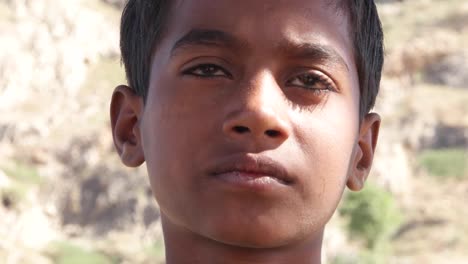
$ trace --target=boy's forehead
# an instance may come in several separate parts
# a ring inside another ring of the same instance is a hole
[[[185,34],[195,29],[212,29],[226,32],[239,38],[243,41],[257,44],[262,43],[268,46],[276,46],[285,40],[294,44],[311,43],[317,43],[336,48],[348,65],[353,64],[352,51],[353,47],[349,31],[347,18],[337,11],[336,5],[330,4],[336,1],[324,0],[257,0],[253,1],[241,0],[180,0],[173,6],[170,18],[168,32],[172,37],[172,46]]]
[[[251,33],[259,33],[260,29],[266,35],[272,36],[279,32],[293,39],[309,38],[317,36],[317,32],[324,34],[331,31],[340,31],[344,38],[342,41],[349,39],[349,34],[348,27],[342,25],[347,25],[347,19],[341,12],[337,12],[336,5],[332,5],[330,0],[257,0],[253,1],[241,0],[178,0],[172,9],[170,23],[170,32],[179,30],[185,32],[195,28],[213,28],[229,30],[234,33],[235,30]]]
[[[180,18],[179,15],[185,11],[190,11],[192,15],[203,15],[209,14],[215,17],[223,18],[227,19],[229,14],[237,14],[241,13],[246,14],[250,12],[254,12],[260,17],[272,12],[276,14],[284,13],[288,14],[292,14],[297,18],[308,18],[310,19],[319,16],[322,14],[326,16],[333,14],[336,15],[341,8],[338,8],[342,1],[336,0],[257,0],[253,1],[249,0],[178,0],[173,7],[173,14]],[[342,12],[339,16],[343,16]]]

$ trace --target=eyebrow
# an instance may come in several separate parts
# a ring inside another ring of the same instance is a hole
[[[177,49],[183,48],[189,46],[201,45],[206,46],[216,46],[221,47],[225,46],[235,48],[237,48],[246,45],[244,43],[230,34],[219,30],[205,29],[193,29],[177,40],[171,49],[171,54],[174,54]]]
[[[328,64],[336,65],[340,66],[346,70],[349,71],[348,65],[335,49],[327,45],[305,42],[301,43],[297,43],[288,41],[284,41],[278,45],[278,49],[286,56],[294,58],[315,61],[319,61]]]
[[[331,47],[326,45],[316,43],[302,42],[298,43],[288,40],[284,40],[277,45],[277,48],[283,56],[314,61],[318,61],[340,66],[349,71],[349,67],[343,58],[339,55],[337,51]],[[178,40],[176,41],[171,50],[171,57],[179,49],[186,47],[199,45],[202,46],[227,47],[235,49],[249,46],[249,44],[224,31],[212,29],[192,29]]]

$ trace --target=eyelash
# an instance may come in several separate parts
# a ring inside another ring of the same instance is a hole
[[[226,77],[232,80],[232,75],[228,71],[221,67],[215,64],[200,64],[183,71],[182,73],[186,75],[191,75],[200,78],[207,78]],[[212,70],[212,73],[210,74],[203,73],[204,70],[208,70],[206,69],[209,68]],[[217,72],[221,70],[222,74],[223,75],[216,74],[212,74]],[[196,73],[197,70],[201,70],[202,73]]]
[[[287,85],[299,87],[309,91],[318,96],[331,91],[335,90],[334,85],[329,78],[321,74],[313,72],[306,72],[295,76],[287,80],[286,83]],[[233,75],[220,66],[215,64],[207,63],[205,64],[199,64],[183,71],[182,74],[186,75],[190,75],[194,76],[198,78],[212,78],[225,77],[229,79],[233,79]],[[294,80],[300,80],[301,82],[305,82],[309,81],[313,82],[312,86],[320,85],[325,87],[322,88],[307,87],[307,84],[303,85],[293,84]],[[212,74],[219,71],[223,74]],[[210,69],[211,73],[203,72]]]
[[[291,86],[301,87],[302,88],[310,91],[317,95],[321,95],[328,92],[333,91],[335,90],[334,85],[330,80],[329,78],[322,74],[317,73],[313,72],[306,72],[295,76],[292,78],[288,79],[286,83]],[[307,82],[312,82],[312,84],[306,84],[302,85],[298,84],[294,84],[294,80],[298,80],[304,83]],[[323,88],[316,88],[316,86],[323,86]]]

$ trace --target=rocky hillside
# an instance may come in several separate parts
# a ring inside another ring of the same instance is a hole
[[[159,223],[159,214],[147,182],[144,169],[128,170],[123,167],[114,152],[109,132],[108,105],[113,87],[126,81],[120,63],[118,44],[118,26],[123,0],[0,0],[0,137],[0,263],[162,263],[164,252]],[[468,198],[468,45],[468,0],[408,0],[404,1],[380,1],[379,7],[386,34],[386,60],[382,90],[375,110],[384,116],[376,160],[368,191],[358,195],[348,194],[329,226],[326,236],[326,261],[330,263],[468,263],[468,257],[468,208],[465,204]],[[359,221],[357,212],[366,212],[368,222]],[[362,226],[373,226],[369,232]]]

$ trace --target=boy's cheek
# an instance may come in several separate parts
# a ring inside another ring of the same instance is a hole
[[[297,158],[304,160],[304,166],[303,171],[307,176],[303,178],[308,181],[306,185],[310,188],[313,188],[319,198],[325,196],[329,199],[335,199],[340,197],[346,181],[353,155],[358,135],[358,114],[357,109],[352,108],[350,102],[346,105],[335,103],[330,100],[328,105],[321,110],[317,108],[315,114],[307,117],[303,116],[295,121],[302,124],[300,131],[296,131],[301,151],[301,156]],[[332,193],[332,197],[326,196]]]

